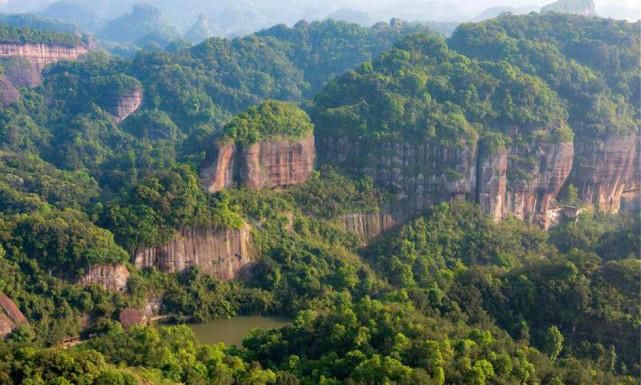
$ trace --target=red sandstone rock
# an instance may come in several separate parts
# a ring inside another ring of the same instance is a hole
[[[137,309],[131,308],[126,308],[120,312],[119,317],[120,322],[125,329],[129,328],[133,326],[142,325],[146,324],[147,320],[143,311]]]
[[[136,112],[142,104],[143,96],[143,91],[141,88],[137,88],[120,96],[116,99],[111,102],[112,106],[110,107],[108,112],[113,116],[117,123],[121,122],[129,116]]]
[[[341,216],[339,220],[344,227],[346,231],[357,236],[363,240],[363,244],[367,244],[368,242],[377,238],[385,232],[393,228],[397,224],[392,215],[384,213],[354,213]]]
[[[203,164],[200,171],[201,182],[208,191],[214,192],[237,185],[254,189],[270,188],[271,189],[280,188],[303,183],[309,179],[313,170],[316,154],[313,134],[299,140],[265,141],[247,146],[224,143],[217,143],[214,150]]]
[[[170,273],[183,271],[193,266],[198,266],[202,272],[220,280],[230,280],[238,278],[252,262],[253,251],[251,244],[251,229],[249,225],[245,225],[238,229],[225,229],[219,230],[211,228],[201,227],[188,228],[184,229],[173,240],[162,246],[136,251],[134,258],[136,267],[140,269],[149,268],[155,268],[161,271]]]
[[[0,293],[0,307],[2,311],[0,313],[0,338],[4,338],[12,332],[17,326],[21,325],[28,324],[28,321],[24,315],[10,298],[3,293]]]
[[[575,140],[577,157],[574,169],[571,178],[571,182],[578,190],[580,200],[593,203],[599,210],[610,213],[616,213],[621,207],[624,196],[629,200],[639,199],[639,186],[641,182],[639,163],[639,133],[624,135],[610,135],[604,138],[593,138],[579,137]]]
[[[126,290],[129,276],[129,272],[126,266],[119,264],[115,264],[113,265],[100,265],[92,266],[86,274],[80,279],[79,283],[83,286],[97,285],[103,287],[105,290],[117,292],[122,292]]]

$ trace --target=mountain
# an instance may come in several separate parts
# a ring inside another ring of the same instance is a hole
[[[419,24],[394,20],[368,27],[331,20],[276,26],[239,38],[209,38],[194,46],[173,45],[171,50],[146,49],[129,58],[109,56],[81,34],[1,26],[2,74],[0,85],[0,383],[119,384],[346,384],[451,384],[634,385],[641,379],[639,313],[640,186],[638,158],[640,152],[639,23],[556,13],[532,14],[461,24],[448,38]],[[235,333],[238,316],[285,316],[289,321],[280,329],[251,331],[238,346],[202,344],[187,324],[229,318]],[[164,25],[158,11],[144,8],[146,25]],[[17,75],[36,72],[40,84],[14,84]],[[152,32],[138,35],[133,43],[158,44]],[[131,14],[119,22],[135,29]]]
[[[574,14],[585,16],[596,16],[595,5],[593,0],[559,0],[544,6],[541,8],[541,12],[544,13],[552,12]]]
[[[537,11],[537,12],[541,9],[537,6],[523,6],[519,7],[503,6],[495,6],[486,9],[480,14],[470,21],[481,21],[489,19],[494,18],[504,13],[509,13],[517,15],[526,14]]]

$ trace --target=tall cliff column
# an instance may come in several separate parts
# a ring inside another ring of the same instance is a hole
[[[254,107],[234,118],[225,128],[223,135],[217,139],[214,146],[201,166],[200,173],[201,184],[208,192],[216,192],[226,188],[237,186],[245,187],[256,190],[266,188],[271,189],[282,188],[303,183],[309,179],[313,170],[316,156],[313,127],[306,113],[297,107],[287,103],[273,101],[269,101]]]
[[[483,138],[479,144],[479,151],[477,163],[477,193],[476,200],[479,204],[484,212],[491,216],[496,221],[501,220],[507,211],[505,203],[507,192],[507,182],[508,152],[503,143],[499,143],[491,138]]]

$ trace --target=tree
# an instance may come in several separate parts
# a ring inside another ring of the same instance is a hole
[[[543,350],[552,360],[556,360],[558,356],[563,348],[564,337],[560,331],[556,326],[551,326],[547,331],[545,337]]]

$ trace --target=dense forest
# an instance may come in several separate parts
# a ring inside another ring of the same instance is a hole
[[[573,184],[564,184],[563,201],[580,214],[547,230],[511,215],[499,222],[473,200],[453,199],[407,215],[371,240],[346,226],[344,218],[376,216],[395,210],[395,190],[346,165],[353,153],[320,152],[315,170],[307,182],[286,188],[256,190],[241,186],[209,194],[202,188],[199,168],[219,141],[242,145],[270,141],[293,146],[304,135],[381,143],[389,141],[425,142],[454,153],[483,139],[491,152],[541,143],[553,145],[616,135],[639,135],[639,24],[556,14],[505,17],[460,26],[449,40],[422,27],[397,21],[368,28],[332,21],[277,26],[246,37],[230,39],[212,38],[194,46],[141,51],[130,59],[115,58],[97,50],[74,62],[59,62],[44,69],[42,86],[20,89],[20,100],[0,110],[0,291],[13,301],[28,321],[10,329],[0,347],[0,384],[225,384],[590,385],[634,385],[641,379],[639,282],[641,238],[638,208],[608,212],[581,200]],[[218,279],[196,264],[168,273],[159,266],[141,269],[138,256],[173,241],[181,231],[205,228],[226,234],[251,228],[252,270],[231,280]],[[283,315],[292,318],[291,325],[277,330],[255,330],[238,346],[200,344],[185,322],[201,322],[239,315]],[[5,42],[75,43],[78,36],[5,27]],[[146,308],[155,298],[168,326],[125,325],[122,311]],[[124,266],[128,275],[119,290],[88,279],[96,266]],[[521,174],[508,176],[508,183],[528,185],[528,167],[536,167],[541,155],[513,153],[508,161],[524,165]],[[120,121],[118,113],[126,103],[137,106]],[[454,170],[447,170],[449,183],[463,177]],[[240,148],[243,157],[263,159]]]

